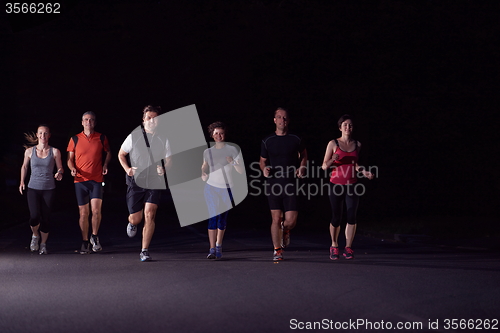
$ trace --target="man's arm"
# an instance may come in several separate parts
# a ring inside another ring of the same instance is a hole
[[[121,149],[119,150],[118,157],[119,161],[122,167],[128,176],[133,176],[135,172],[136,168],[134,168],[130,167],[127,161],[126,157],[128,154],[128,153]]]
[[[108,150],[106,153],[106,156],[103,167],[103,175],[106,175],[108,172],[108,165],[111,159],[111,151]]]
[[[303,178],[306,172],[307,162],[308,158],[307,151],[305,148],[299,153],[300,165],[297,171],[297,175],[299,178]]]
[[[75,162],[75,153],[70,151],[71,152],[68,152],[67,164],[72,176],[75,177],[77,173]]]
[[[266,178],[269,177],[270,171],[270,167],[266,165],[267,158],[265,158],[261,156],[260,158],[259,165],[260,163],[260,168]]]

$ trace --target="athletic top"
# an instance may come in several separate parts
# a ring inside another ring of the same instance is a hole
[[[38,157],[36,153],[36,145],[32,149],[32,154],[30,159],[31,173],[30,180],[28,184],[28,188],[39,190],[50,190],[55,189],[54,169],[55,165],[55,161],[53,151],[53,147],[50,147],[49,152],[47,157],[43,158]]]
[[[126,175],[126,184],[132,186],[136,185],[143,188],[152,189],[165,189],[166,185],[164,176],[158,176],[157,165],[162,166],[162,160],[172,155],[168,139],[155,134],[146,133],[148,141],[147,144],[141,127],[137,127],[131,134],[129,134],[121,146],[121,149],[128,154],[130,166],[137,168],[134,177]]]
[[[233,187],[232,172],[233,166],[227,161],[227,157],[230,156],[236,161],[240,160],[239,159],[239,152],[237,148],[226,143],[222,148],[218,149],[214,146],[204,151],[203,157],[210,167],[210,173],[207,182],[209,185],[220,188]],[[224,168],[224,174],[222,171]]]
[[[275,178],[294,178],[296,170],[299,166],[299,155],[305,148],[301,139],[295,134],[278,135],[274,133],[263,139],[261,146],[261,151],[260,156],[266,158],[272,168],[271,175]]]
[[[101,141],[101,133],[93,132],[88,138],[83,131],[75,136],[78,138],[76,146],[74,140],[71,138],[68,144],[67,151],[75,153],[75,167],[77,171],[77,175],[73,178],[75,183],[92,180],[98,182],[102,182],[104,178],[103,173],[103,152],[110,152],[109,142],[105,135],[103,141]]]
[[[355,150],[350,152],[346,152],[341,149],[337,140],[338,139],[334,139],[337,147],[334,153],[339,155],[338,160],[334,161],[333,166],[334,168],[331,174],[330,182],[334,184],[338,184],[343,185],[356,183],[357,181],[355,166],[358,160],[358,143],[359,142],[355,141]]]

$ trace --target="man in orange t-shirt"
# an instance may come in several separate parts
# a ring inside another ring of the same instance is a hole
[[[96,115],[91,111],[83,113],[82,120],[83,131],[70,139],[67,149],[68,153],[68,159],[67,163],[75,182],[75,190],[80,213],[79,223],[82,234],[83,242],[80,250],[80,254],[86,254],[90,253],[90,243],[92,243],[92,251],[97,252],[102,250],[97,234],[100,226],[103,191],[103,180],[108,171],[108,164],[111,158],[109,143],[106,136],[100,133],[94,131],[96,120]],[[92,234],[89,241],[89,222],[90,208],[92,211]],[[103,163],[103,152],[107,153]]]

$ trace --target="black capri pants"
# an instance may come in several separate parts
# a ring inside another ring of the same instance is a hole
[[[30,215],[30,226],[36,226],[40,224],[39,230],[45,233],[49,233],[50,229],[50,224],[49,220],[51,211],[53,206],[55,195],[55,189],[49,190],[39,190],[28,188],[27,194],[27,198]]]
[[[339,227],[342,219],[344,204],[344,200],[347,210],[347,223],[352,225],[356,223],[356,219],[357,211],[359,203],[359,196],[356,192],[356,184],[341,185],[337,184],[329,183],[330,187],[329,196],[331,207],[332,212],[332,216],[331,223],[333,227]]]

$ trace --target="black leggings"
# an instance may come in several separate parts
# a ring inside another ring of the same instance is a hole
[[[330,183],[330,187],[329,196],[331,206],[332,214],[331,224],[335,227],[339,227],[342,219],[343,210],[344,206],[343,204],[345,200],[347,210],[347,223],[352,225],[356,223],[356,219],[357,211],[359,203],[359,196],[356,192],[356,184],[342,185]]]
[[[49,219],[53,204],[55,195],[55,189],[49,190],[37,190],[28,188],[27,195],[28,206],[30,211],[30,226],[36,226],[40,223],[40,228],[39,230],[45,233],[49,233],[50,227]]]

